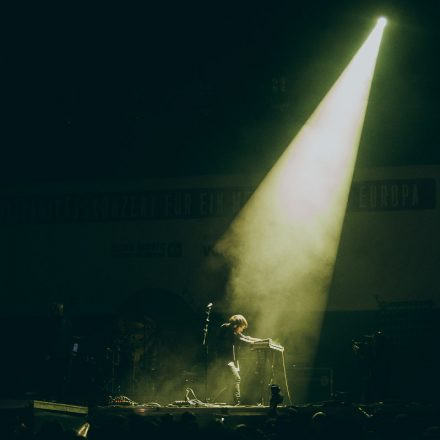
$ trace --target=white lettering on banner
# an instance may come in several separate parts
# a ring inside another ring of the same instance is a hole
[[[175,203],[174,205],[175,197],[174,198],[172,194],[166,194],[165,197],[165,210],[164,208],[165,213],[165,217],[172,217],[173,213],[174,215],[174,211]]]
[[[207,214],[212,213],[213,209],[212,202],[212,197],[210,200],[208,197],[208,193],[201,193],[200,196],[200,213],[204,216],[209,215]],[[211,203],[208,202],[211,201]]]
[[[380,186],[381,192],[381,197],[380,197],[382,202],[381,206],[383,207],[387,207],[388,205],[388,187],[384,185],[382,185]],[[373,188],[375,188],[374,186]]]
[[[143,218],[149,218],[153,217],[154,209],[155,203],[156,205],[156,200],[155,195],[150,193],[151,194],[141,194],[139,198],[140,198],[141,207],[140,212],[140,217]]]
[[[222,216],[224,213],[224,192],[214,192],[205,192],[201,193],[199,198],[200,206],[200,214],[203,216]]]
[[[435,208],[436,202],[436,188],[434,179],[419,179],[410,181],[375,181],[358,183],[354,183],[352,189],[350,196],[349,205],[349,210],[394,210],[417,209],[431,209]]]
[[[41,196],[0,196],[0,223],[49,223],[135,221],[223,217],[233,217],[238,213],[248,200],[254,190],[250,187],[231,188],[164,190],[127,193],[69,194]],[[374,211],[435,209],[437,200],[435,179],[399,180],[354,182],[351,188],[347,210],[352,211]]]
[[[203,244],[202,247],[203,256],[205,257],[216,256],[221,256],[221,255],[215,248],[213,244]]]
[[[412,204],[413,206],[417,206],[419,203],[419,193],[417,188],[415,185],[415,190],[413,191]]]
[[[142,242],[120,243],[116,243],[112,245],[112,254],[113,258],[146,258],[169,257],[175,258],[176,257],[182,257],[183,253],[183,246],[181,242],[174,241],[172,242]]]
[[[232,212],[237,213],[242,207],[248,199],[252,193],[251,191],[233,191],[232,194]]]

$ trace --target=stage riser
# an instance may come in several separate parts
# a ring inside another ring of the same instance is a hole
[[[14,426],[19,419],[35,433],[39,431],[43,425],[49,422],[56,422],[60,424],[64,430],[73,430],[77,431],[86,421],[86,416],[82,415],[72,415],[61,413],[30,408],[28,409],[20,409],[15,408],[11,409],[0,409],[0,426]]]

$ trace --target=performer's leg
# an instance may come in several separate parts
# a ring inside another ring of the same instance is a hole
[[[228,365],[231,374],[232,386],[233,401],[236,405],[240,404],[241,393],[240,392],[240,386],[241,378],[239,372],[239,370],[232,361]]]

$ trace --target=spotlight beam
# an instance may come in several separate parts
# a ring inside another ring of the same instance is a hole
[[[290,354],[298,358],[311,360],[319,337],[322,315],[327,305],[327,291],[332,274],[363,124],[374,70],[385,23],[380,19],[360,49],[247,203],[216,246],[216,251],[224,256],[229,264],[228,294],[235,311],[254,315],[253,331],[263,337],[278,337],[284,345],[291,345],[296,352]]]

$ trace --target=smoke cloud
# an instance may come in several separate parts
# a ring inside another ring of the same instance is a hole
[[[373,74],[383,28],[376,27],[348,66],[279,160],[272,169],[215,247],[216,252],[223,256],[229,269],[229,276],[226,289],[231,309],[246,316],[250,324],[249,333],[256,337],[278,339],[286,348],[287,356],[311,364],[319,337],[323,312],[326,308],[328,292],[337,251]]]

